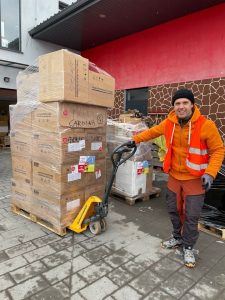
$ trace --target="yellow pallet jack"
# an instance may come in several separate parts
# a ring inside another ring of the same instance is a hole
[[[73,222],[68,228],[76,233],[80,233],[84,231],[89,227],[91,233],[96,235],[106,230],[107,224],[105,219],[108,213],[108,200],[118,167],[134,155],[137,149],[137,147],[134,141],[128,141],[115,148],[111,156],[111,159],[113,167],[112,175],[106,189],[105,196],[101,200],[98,196],[93,196],[89,197]]]

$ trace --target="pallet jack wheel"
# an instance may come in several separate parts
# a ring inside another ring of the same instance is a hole
[[[90,222],[89,227],[91,233],[95,235],[97,235],[101,233],[101,226],[100,221],[96,221],[94,222]]]
[[[106,231],[107,227],[107,223],[105,218],[101,219],[100,218],[101,231],[104,232]]]

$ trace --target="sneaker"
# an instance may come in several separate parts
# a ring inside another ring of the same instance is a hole
[[[184,262],[185,266],[189,267],[190,268],[196,267],[195,266],[196,262],[195,260],[194,251],[191,247],[185,248],[185,247],[183,248]]]
[[[177,239],[172,236],[171,238],[165,241],[161,242],[161,247],[165,249],[173,249],[177,248],[182,245],[182,241],[181,239]]]

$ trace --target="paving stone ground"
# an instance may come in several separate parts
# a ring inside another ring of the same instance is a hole
[[[207,299],[225,300],[225,242],[215,237],[202,233],[196,246],[200,253],[197,259],[197,265],[195,269],[188,269],[183,266],[182,257],[179,251],[168,251],[160,248],[160,241],[169,236],[171,228],[165,205],[165,182],[154,183],[162,188],[161,196],[144,202],[138,202],[133,206],[129,206],[121,200],[111,198],[107,231],[98,236],[93,236],[88,230],[82,234],[74,234],[70,232],[64,237],[60,237],[39,225],[10,212],[10,184],[11,172],[10,149],[5,149],[0,151],[0,300],[7,299],[15,300],[24,299],[38,300],[37,299],[110,300],[121,300],[180,299],[184,300]]]

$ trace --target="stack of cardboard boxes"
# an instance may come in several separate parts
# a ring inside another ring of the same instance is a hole
[[[92,195],[103,197],[106,181],[106,131],[107,107],[114,107],[114,96],[115,82],[113,78],[103,72],[99,73],[97,69],[89,70],[89,60],[65,50],[61,50],[39,57],[39,73],[27,74],[19,81],[19,98],[27,97],[26,101],[21,100],[15,107],[11,107],[12,130],[11,135],[13,176],[12,183],[12,203],[16,206],[31,213],[39,218],[47,221],[56,228],[63,228],[70,225],[86,200]],[[38,86],[36,94],[32,91],[31,98],[29,98],[28,80],[32,78],[33,86]],[[27,112],[21,117],[23,109]]]

